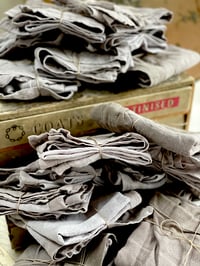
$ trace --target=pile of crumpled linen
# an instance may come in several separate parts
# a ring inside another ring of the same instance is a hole
[[[50,96],[56,99],[71,99],[78,90],[93,84],[114,84],[128,76],[130,88],[145,87],[159,84],[167,79],[188,69],[200,62],[200,54],[194,51],[168,44],[165,35],[167,25],[172,19],[173,15],[170,10],[163,8],[141,8],[125,5],[120,5],[105,1],[63,0],[58,0],[51,3],[45,3],[41,0],[28,1],[23,5],[18,5],[5,12],[5,16],[0,22],[0,27],[4,30],[0,38],[0,99],[30,100],[42,96]]]
[[[51,130],[42,134],[29,136],[29,143],[35,149],[36,157],[30,162],[15,168],[0,168],[0,214],[5,215],[9,221],[29,234],[31,241],[24,243],[25,248],[15,262],[15,266],[34,265],[79,265],[95,266],[165,265],[199,265],[200,257],[200,140],[200,134],[187,132],[159,124],[152,120],[143,117],[116,103],[98,104],[91,111],[91,117],[102,127],[102,132],[97,134],[78,137],[72,136],[68,130],[62,128]]]

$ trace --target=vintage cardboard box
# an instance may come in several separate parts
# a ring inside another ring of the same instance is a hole
[[[18,157],[20,161],[23,156],[30,153],[31,149],[28,143],[28,136],[35,134],[37,135],[50,130],[52,128],[65,128],[71,131],[72,134],[78,136],[95,133],[98,128],[97,124],[90,118],[90,110],[96,104],[114,101],[119,103],[140,114],[164,124],[184,129],[187,129],[189,121],[193,96],[194,84],[194,77],[183,74],[179,76],[174,77],[158,86],[146,88],[129,90],[117,92],[106,90],[102,90],[86,89],[75,94],[73,98],[68,101],[52,101],[52,99],[48,101],[19,102],[10,102],[0,101],[0,129],[1,133],[0,152],[0,166],[10,163]]]

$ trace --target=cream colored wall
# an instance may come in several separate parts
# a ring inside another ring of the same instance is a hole
[[[1,19],[4,15],[4,12],[9,9],[18,4],[25,3],[25,0],[0,0],[0,17]]]

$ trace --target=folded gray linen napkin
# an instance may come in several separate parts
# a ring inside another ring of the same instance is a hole
[[[18,36],[16,27],[12,25],[11,24],[10,20],[6,19],[1,19],[0,24],[1,28],[3,28],[0,35],[0,57],[3,58],[7,58],[7,56],[12,55],[8,58],[20,56],[23,57],[31,53],[34,48],[35,47],[39,45],[58,46],[62,45],[63,42],[65,42],[65,34],[64,34],[58,30],[60,29],[53,30],[49,30],[51,31],[41,33],[37,35],[19,36]],[[20,48],[19,53],[18,52],[18,48]],[[83,43],[83,47],[85,47]]]
[[[28,217],[32,219],[58,219],[62,216],[65,216],[71,214],[76,214],[82,212],[87,212],[88,206],[93,190],[94,186],[91,184],[71,184],[69,185],[64,185],[57,188],[53,188],[48,190],[25,191],[15,190],[7,188],[0,188],[0,214],[3,215],[14,214],[18,213],[23,217]]]
[[[42,246],[38,244],[32,244],[28,246],[16,260],[14,266],[26,266],[30,264],[33,265],[38,266],[47,264],[59,266],[71,266],[75,265],[80,266],[93,266],[112,265],[113,260],[115,256],[115,252],[113,252],[113,245],[114,249],[118,249],[118,245],[121,246],[122,239],[122,229],[124,228],[126,232],[127,226],[140,224],[145,218],[149,217],[153,213],[153,209],[150,205],[142,209],[130,217],[127,214],[127,212],[115,223],[111,225],[110,231],[108,228],[106,232],[102,231],[99,235],[94,238],[84,247],[81,250],[78,254],[74,255],[70,258],[65,258],[61,261],[53,260]],[[115,231],[111,230],[114,226]],[[11,219],[14,221],[16,219]]]
[[[126,43],[132,52],[136,50],[141,48],[147,52],[158,52],[167,47],[167,44],[165,36],[165,32],[166,28],[165,24],[171,21],[172,17],[172,12],[165,8],[140,8],[126,5],[122,5],[111,3],[107,1],[89,1],[85,2],[78,0],[73,1],[69,0],[64,1],[55,1],[55,3],[60,4],[65,7],[65,6],[75,13],[82,14],[94,18],[101,23],[111,30],[111,33],[107,34],[103,47],[105,51],[111,50],[122,43]]]
[[[26,266],[30,264],[36,266],[48,265],[61,266],[74,266],[72,265],[81,266],[102,266],[105,262],[105,258],[107,254],[114,244],[115,246],[117,241],[115,234],[107,232],[109,233],[103,233],[90,242],[87,246],[83,248],[79,254],[75,255],[71,258],[67,258],[62,261],[57,262],[51,259],[44,248],[38,244],[32,244],[28,246],[16,260],[14,266]]]
[[[36,72],[41,76],[53,81],[65,82],[69,82],[76,83],[78,79],[78,81],[82,81],[90,83],[107,83],[116,81],[117,77],[119,73],[125,73],[134,64],[132,58],[130,51],[127,46],[122,47],[118,47],[115,55],[104,54],[95,52],[93,53],[85,51],[79,52],[79,53],[72,50],[68,50],[55,48],[45,47],[39,47],[35,49],[34,56],[34,67]]]
[[[35,3],[21,5],[17,5],[10,9],[5,12],[5,14],[7,17],[2,20],[2,28],[6,22],[8,27],[8,21],[10,21],[10,28],[5,29],[16,33],[18,37],[23,36],[35,35],[55,29],[59,28],[63,33],[78,36],[86,40],[90,43],[102,43],[105,39],[105,28],[103,24],[97,21],[91,17],[87,17],[73,12],[70,12],[69,9],[59,8],[57,5],[41,3],[41,1],[34,4]]]
[[[134,66],[130,67],[128,71],[130,76],[130,80],[133,79],[137,80],[138,87],[146,87],[153,86],[157,85],[166,80],[176,75],[180,74],[194,66],[200,63],[200,54],[195,51],[181,47],[169,44],[167,48],[155,54],[148,53],[146,54],[137,54],[133,56]]]
[[[38,168],[32,168],[32,166],[36,161],[23,167],[15,168],[0,168],[0,184],[1,188],[7,188],[15,190],[28,191],[32,192],[32,190],[36,191],[47,190],[58,188],[64,185],[77,184],[83,184],[94,180],[98,174],[97,170],[90,165],[83,167],[73,167],[65,171],[62,175],[58,175],[50,169],[42,170]]]
[[[48,78],[42,77],[35,71],[33,62],[27,59],[21,60],[14,60],[0,59],[0,99],[5,100],[15,99],[16,100],[29,100],[34,99],[40,96],[50,96],[56,99],[70,99],[78,89],[78,84],[76,81],[70,82],[71,81],[60,83],[52,80]]]
[[[91,202],[89,211],[85,214],[69,215],[62,219],[56,221],[45,220],[47,221],[31,220],[23,219],[18,216],[14,217],[14,215],[10,218],[21,227],[24,226],[33,237],[47,252],[51,259],[59,261],[73,256],[80,253],[83,248],[93,239],[110,226],[115,226],[115,222],[127,211],[134,208],[140,204],[142,199],[139,193],[134,191],[124,194],[116,192],[98,197]]]
[[[99,50],[116,52],[116,47],[122,46],[127,48],[132,52],[138,49],[142,49],[147,52],[151,52],[156,53],[161,51],[167,47],[167,42],[165,37],[166,23],[172,20],[172,12],[164,8],[136,8],[129,6],[118,5],[107,2],[93,1],[85,3],[82,1],[66,1],[63,7],[55,4],[49,4],[37,0],[33,1],[27,1],[25,5],[19,5],[10,9],[5,12],[6,17],[1,20],[0,25],[9,33],[0,40],[0,56],[5,55],[15,47],[30,47],[40,43],[59,45],[67,43],[65,36],[75,36],[81,40],[84,40],[83,48],[93,52]]]
[[[75,137],[71,135],[70,131],[62,128],[57,130],[52,128],[49,132],[43,133],[39,135],[32,135],[28,137],[29,144],[37,151],[39,164],[41,169],[46,169],[50,168],[55,172],[60,175],[66,170],[72,167],[81,167],[89,165],[97,160],[106,159],[117,159],[132,165],[147,165],[151,163],[151,158],[148,152],[148,141],[143,137],[137,133],[129,132],[119,135],[112,133],[101,134],[92,136]]]
[[[149,26],[144,29],[140,30],[130,29],[117,29],[116,32],[108,34],[103,45],[104,50],[107,51],[112,50],[116,50],[116,48],[123,45],[129,47],[129,49],[133,54],[137,54],[139,52],[136,50],[144,51],[142,52],[156,54],[161,52],[165,49],[166,49],[168,45],[165,38],[164,34],[166,27],[162,25],[153,26]]]

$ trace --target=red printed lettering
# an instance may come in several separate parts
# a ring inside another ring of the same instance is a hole
[[[159,111],[161,110],[173,108],[179,106],[179,98],[178,96],[176,97],[163,99],[152,101],[141,103],[133,105],[130,105],[126,106],[126,107],[135,112],[139,114],[141,114],[151,112]]]

